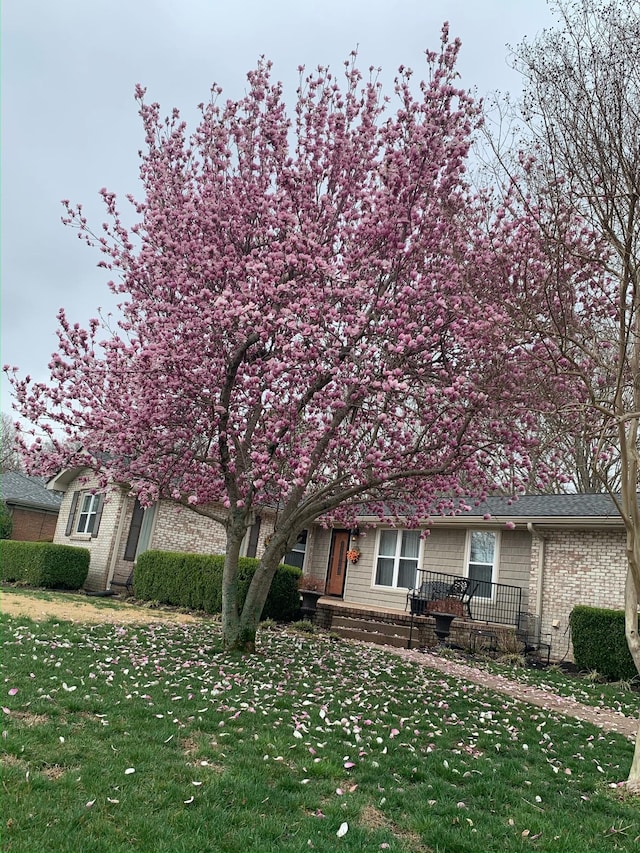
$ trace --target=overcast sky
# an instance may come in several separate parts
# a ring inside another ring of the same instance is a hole
[[[104,218],[97,193],[103,185],[120,195],[137,191],[138,152],[144,141],[133,95],[136,82],[147,86],[147,100],[160,102],[163,114],[178,106],[187,120],[196,118],[196,104],[207,99],[211,84],[217,82],[232,99],[244,93],[246,73],[262,54],[274,61],[274,77],[282,80],[290,103],[298,81],[297,66],[330,65],[338,71],[352,49],[358,47],[360,67],[381,66],[388,84],[400,63],[413,68],[418,78],[423,72],[425,48],[437,49],[442,22],[449,21],[451,34],[463,40],[459,69],[463,86],[486,95],[497,90],[519,94],[520,78],[509,68],[507,44],[515,45],[553,23],[544,0],[279,0],[2,0],[2,364],[14,365],[39,380],[47,380],[49,356],[56,348],[56,314],[62,306],[70,319],[83,324],[98,311],[113,306],[105,271],[97,269],[98,254],[80,242],[73,231],[60,223],[62,198],[83,203],[88,220],[99,228]],[[3,374],[1,408],[11,411],[10,393]]]

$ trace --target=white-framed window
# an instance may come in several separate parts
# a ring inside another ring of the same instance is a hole
[[[104,502],[104,495],[99,493],[75,491],[73,494],[70,509],[65,528],[65,536],[73,536],[74,534],[87,535],[94,538],[98,535]]]
[[[491,583],[497,582],[497,573],[499,542],[498,532],[489,531],[469,530],[467,536],[467,577],[479,581],[478,586],[475,591],[475,597],[491,599],[492,595]]]
[[[411,589],[415,587],[420,551],[421,534],[419,530],[405,530],[383,529],[379,535],[374,584],[380,586]]]
[[[101,501],[101,495],[88,493],[83,495],[78,518],[78,522],[76,532],[82,534],[91,534],[94,532],[98,512]]]
[[[308,532],[305,528],[298,536],[297,541],[292,550],[285,555],[282,562],[287,565],[296,566],[302,570],[304,567],[304,563],[307,545]]]

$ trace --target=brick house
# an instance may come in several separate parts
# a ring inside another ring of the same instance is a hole
[[[432,518],[427,530],[412,530],[380,524],[375,517],[361,516],[358,531],[317,526],[303,532],[295,549],[284,558],[326,586],[321,605],[366,613],[387,613],[389,618],[406,616],[407,590],[415,585],[421,571],[476,578],[486,588],[501,585],[518,592],[518,608],[537,617],[542,632],[551,635],[552,658],[570,658],[569,614],[576,603],[622,609],[626,568],[626,533],[611,499],[605,495],[530,495],[512,502],[500,497],[490,498],[470,511],[454,516]],[[91,565],[86,585],[88,590],[104,590],[126,584],[138,554],[149,548],[200,553],[224,553],[224,529],[216,523],[164,500],[144,511],[124,487],[115,487],[96,495],[90,472],[73,468],[54,477],[49,486],[64,492],[54,542],[87,546],[91,552]],[[244,544],[243,554],[259,557],[272,524],[267,514],[253,526]],[[357,563],[348,562],[346,552],[356,546],[361,553]]]
[[[137,556],[144,551],[150,549],[198,553],[220,554],[225,552],[225,532],[222,526],[211,520],[168,501],[161,501],[145,510],[125,486],[114,485],[105,490],[98,490],[96,477],[87,469],[74,468],[64,470],[49,481],[48,488],[59,490],[63,495],[54,543],[83,546],[90,550],[90,567],[85,587],[88,591],[97,592],[125,586],[130,578]],[[271,529],[267,520],[256,520],[243,546],[243,555],[254,556],[262,551],[264,539]]]
[[[0,498],[6,505],[12,517],[12,530],[11,539],[22,541],[53,541],[62,497],[60,493],[48,490],[42,480],[35,477],[30,477],[20,472],[8,471],[2,473],[0,480]]]
[[[406,613],[408,588],[415,586],[423,571],[473,578],[486,588],[488,598],[497,584],[516,591],[521,610],[536,617],[542,633],[550,635],[552,659],[571,659],[569,615],[576,604],[623,609],[626,569],[626,532],[614,505],[607,495],[530,495],[512,502],[500,497],[490,498],[470,511],[456,516],[433,518],[427,532],[382,525],[375,518],[361,516],[357,537],[349,530],[314,530],[303,569],[327,584],[324,603],[352,616],[357,613],[374,618],[382,611],[399,616]],[[361,553],[356,564],[345,560],[346,549],[356,547]]]

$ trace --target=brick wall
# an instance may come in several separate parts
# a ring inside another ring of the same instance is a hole
[[[49,512],[19,507],[12,507],[12,520],[13,526],[11,539],[21,541],[32,541],[51,542],[54,538],[58,516],[58,512]]]
[[[199,515],[192,511],[167,502],[163,501],[157,506],[154,530],[152,535],[151,548],[158,550],[199,553],[224,554],[226,545],[225,530],[221,525],[210,519]]]
[[[223,554],[226,549],[226,535],[223,526],[211,519],[167,501],[161,501],[156,507],[149,545],[149,549],[188,553]],[[125,561],[124,558],[135,501],[134,497],[128,496],[123,507],[123,517],[120,530],[120,537],[115,558],[112,584],[118,587],[126,583],[134,566],[133,561]],[[257,557],[264,553],[265,539],[273,530],[273,518],[263,516],[257,546]]]
[[[105,589],[124,497],[120,489],[113,487],[106,491],[101,520],[97,538],[92,538],[90,534],[77,534],[74,529],[68,537],[66,533],[67,522],[71,508],[74,492],[90,490],[95,483],[89,476],[73,481],[64,496],[58,518],[54,539],[55,543],[89,548],[90,554],[90,564],[88,576],[84,586],[89,591],[100,591]],[[78,511],[76,511],[75,529],[77,525]]]
[[[543,541],[534,536],[532,551],[532,568],[529,594],[530,610],[534,610],[538,589],[537,569],[539,549],[544,548],[544,564],[541,631],[551,635],[552,649],[552,658],[573,660],[570,642],[569,619],[571,611],[576,604],[617,609],[624,608],[624,589],[627,566],[625,549],[626,539],[624,531],[617,531],[593,529],[568,531],[542,531]]]

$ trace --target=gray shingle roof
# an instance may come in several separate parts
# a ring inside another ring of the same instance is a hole
[[[490,497],[466,514],[475,516],[487,514],[504,517],[555,518],[614,518],[619,516],[612,499],[606,494],[543,494],[539,495],[526,495],[510,502],[506,497]]]
[[[40,479],[17,472],[3,472],[0,478],[0,499],[8,504],[52,511],[59,510],[62,499],[62,493],[48,490]]]

